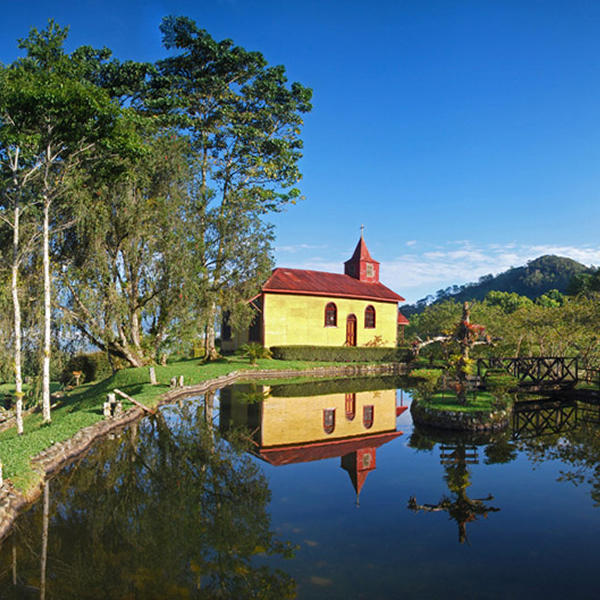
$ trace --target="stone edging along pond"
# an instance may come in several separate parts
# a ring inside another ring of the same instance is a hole
[[[31,462],[34,469],[42,475],[42,479],[38,485],[22,494],[6,481],[0,489],[0,542],[6,537],[19,514],[28,507],[40,496],[47,478],[58,471],[89,450],[97,440],[143,417],[144,410],[135,405],[118,417],[98,422],[82,429],[69,439],[55,444],[34,457]],[[307,370],[285,370],[236,371],[226,375],[191,386],[185,386],[171,390],[160,397],[158,406],[171,403],[189,396],[213,391],[240,381],[286,378],[337,375],[346,377],[351,376],[393,375],[406,373],[406,365],[402,363],[385,364],[351,365],[339,367],[319,367]]]

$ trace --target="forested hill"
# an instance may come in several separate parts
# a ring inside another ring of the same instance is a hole
[[[586,266],[572,259],[551,255],[545,255],[529,262],[524,266],[512,268],[496,276],[486,275],[480,278],[478,282],[466,284],[461,286],[456,285],[437,292],[435,297],[430,296],[419,301],[415,304],[403,307],[402,312],[406,315],[421,311],[428,304],[448,299],[453,299],[460,301],[483,300],[487,293],[491,291],[512,292],[534,299],[554,288],[564,294],[573,276],[589,270]]]

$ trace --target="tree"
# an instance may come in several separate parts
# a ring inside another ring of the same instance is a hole
[[[65,195],[71,174],[89,157],[92,150],[112,133],[118,114],[118,109],[105,91],[84,78],[85,69],[79,58],[65,53],[63,48],[68,30],[49,20],[47,28],[41,31],[33,28],[28,37],[19,41],[19,48],[27,51],[26,57],[15,62],[4,74],[2,100],[2,139],[12,157],[13,189],[19,189],[41,207],[41,218],[44,291],[43,377],[42,398],[44,422],[50,422],[51,294],[50,250],[52,226],[60,220],[59,202]],[[18,213],[16,209],[12,230],[18,232]]]
[[[31,251],[35,235],[30,223],[25,237],[28,243],[22,246],[23,226],[22,221],[25,211],[32,208],[34,203],[27,187],[30,181],[36,176],[39,167],[36,163],[22,164],[27,162],[27,157],[23,158],[21,143],[15,136],[13,130],[14,124],[13,106],[7,100],[11,93],[12,75],[4,67],[0,73],[0,164],[2,171],[2,185],[0,197],[0,218],[3,225],[8,227],[11,234],[2,240],[3,254],[9,254],[11,299],[13,311],[12,319],[13,329],[12,341],[16,406],[16,420],[18,433],[23,434],[23,420],[22,416],[23,402],[22,343],[22,311],[20,297],[19,275],[22,263]]]
[[[87,193],[80,192],[73,200],[79,219],[77,226],[68,232],[62,245],[62,271],[60,275],[64,290],[61,300],[61,306],[70,323],[89,341],[102,350],[125,360],[132,366],[140,366],[154,361],[175,330],[179,333],[191,324],[195,302],[193,252],[195,233],[192,222],[186,215],[188,200],[185,189],[188,172],[182,140],[149,129],[145,135],[145,153],[137,158],[116,158],[106,174],[94,169],[87,180]]]
[[[489,291],[485,298],[485,302],[491,306],[498,306],[507,314],[513,313],[521,307],[527,307],[532,304],[532,300],[525,296],[522,296],[514,292]]]
[[[449,361],[454,367],[457,380],[457,397],[459,402],[467,403],[467,381],[470,374],[472,360],[470,356],[471,349],[478,345],[493,345],[490,337],[485,331],[485,326],[472,323],[470,319],[471,304],[464,302],[462,308],[462,316],[459,322],[450,330],[446,330],[440,335],[424,340],[417,336],[413,346],[414,355],[418,355],[421,349],[435,343],[439,343],[449,348],[458,346],[458,354]],[[453,305],[448,305],[449,309]]]
[[[433,304],[427,307],[422,313],[411,316],[410,323],[407,329],[407,339],[414,339],[416,349],[420,352],[422,348],[429,347],[431,348],[439,346],[430,346],[433,342],[442,338],[445,341],[459,319],[461,314],[461,308],[459,303],[453,300],[446,300],[439,303]],[[447,345],[443,344],[441,346],[443,359],[449,359],[449,349]]]
[[[563,306],[566,300],[566,297],[559,290],[553,289],[540,296],[536,299],[536,303],[547,308],[552,308],[556,307]]]
[[[249,264],[264,270],[268,259],[270,231],[260,220],[268,213],[296,200],[301,193],[294,187],[300,178],[298,164],[303,143],[299,136],[303,113],[310,111],[311,90],[297,83],[287,84],[284,66],[269,67],[261,53],[247,51],[228,40],[217,42],[187,17],[165,17],[161,25],[165,47],[180,53],[159,62],[146,107],[177,125],[181,133],[189,136],[196,177],[191,192],[195,201],[197,223],[205,226],[205,234],[199,240],[196,255],[204,305],[206,357],[215,358],[214,327],[218,308],[229,310],[236,308],[248,287],[256,287],[258,278],[246,268]]]
[[[577,273],[570,280],[567,290],[567,294],[574,296],[600,291],[600,268],[592,266],[588,270]]]

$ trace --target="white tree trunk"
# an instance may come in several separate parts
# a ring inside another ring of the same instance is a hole
[[[45,600],[46,596],[46,578],[48,550],[49,528],[50,496],[49,483],[47,480],[44,485],[43,504],[42,542],[41,556],[40,587],[40,600]]]
[[[215,326],[214,326],[216,315],[216,304],[213,302],[210,309],[208,319],[205,330],[205,352],[204,361],[210,361],[215,360],[220,356],[216,350],[215,341]]]
[[[17,432],[20,436],[23,432],[23,393],[21,345],[21,313],[18,289],[18,268],[19,262],[18,258],[19,248],[19,229],[20,207],[16,205],[14,215],[12,276],[11,287],[14,315],[14,362],[15,384]]]
[[[46,199],[44,203],[43,228],[43,262],[44,284],[44,334],[43,357],[42,388],[42,396],[43,418],[44,423],[48,423],[51,421],[50,406],[50,367],[51,345],[51,286],[50,271],[49,248],[49,214],[50,204]]]

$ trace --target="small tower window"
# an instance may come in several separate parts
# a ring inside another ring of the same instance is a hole
[[[367,405],[363,407],[363,424],[366,429],[370,429],[373,425],[374,419],[374,405]]]
[[[366,329],[374,329],[376,325],[376,314],[375,309],[372,305],[368,305],[365,310],[365,323],[364,325]]]
[[[369,279],[370,278],[374,277],[374,267],[372,263],[367,263],[366,266],[366,275]]]
[[[335,426],[335,409],[323,409],[323,427],[325,434],[330,434],[334,432]]]
[[[327,303],[325,311],[325,327],[337,327],[337,306],[333,303]]]

